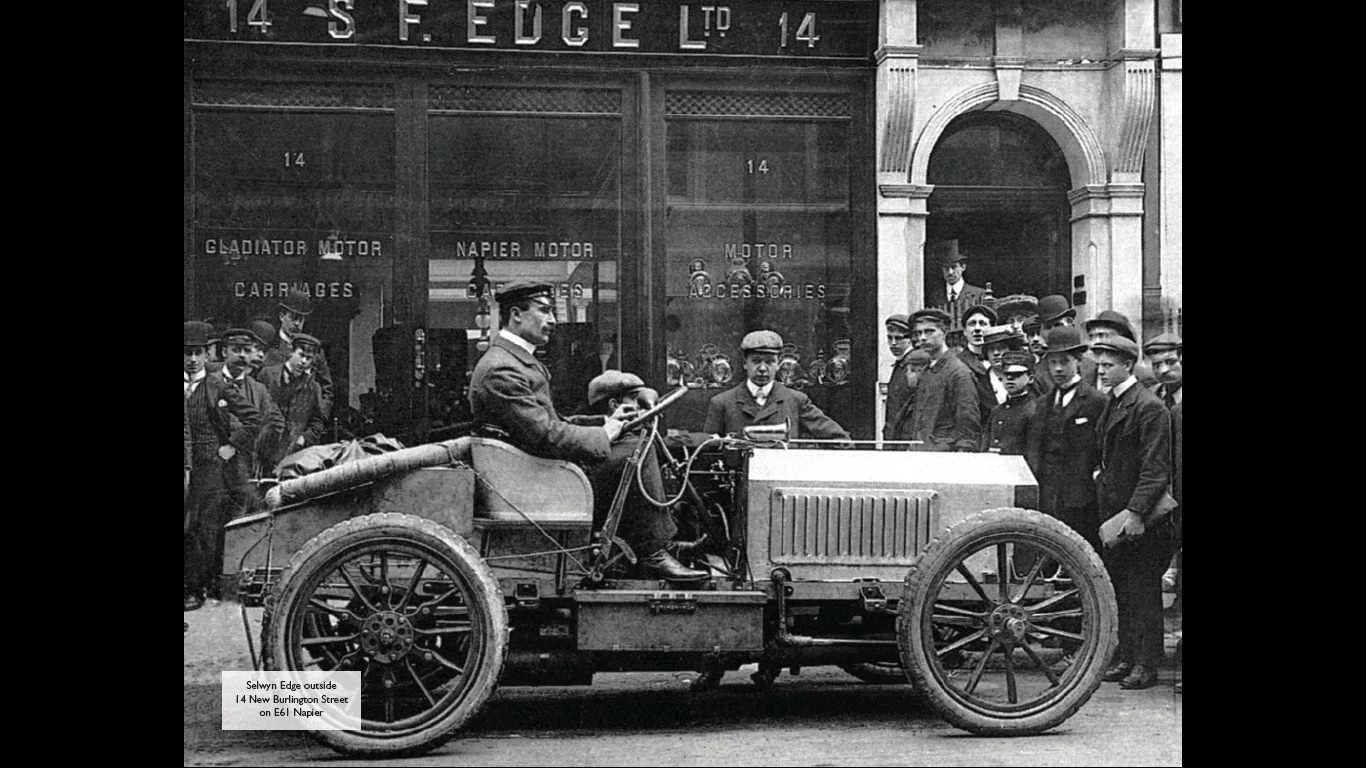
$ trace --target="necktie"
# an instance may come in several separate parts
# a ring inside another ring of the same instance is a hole
[[[1171,388],[1163,386],[1163,399],[1169,409],[1174,408],[1176,403],[1175,396],[1178,388]]]
[[[1064,396],[1075,389],[1076,384],[1058,388],[1057,392],[1056,403],[1058,406],[1062,406]]]

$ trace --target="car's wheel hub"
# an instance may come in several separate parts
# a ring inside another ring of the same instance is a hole
[[[999,606],[993,610],[988,619],[988,626],[991,634],[998,642],[1013,644],[1022,642],[1029,628],[1028,614],[1018,605],[1007,603]]]
[[[361,636],[361,644],[366,654],[376,661],[388,664],[403,658],[412,646],[415,634],[412,625],[403,614],[392,611],[380,611],[367,618],[362,625]]]

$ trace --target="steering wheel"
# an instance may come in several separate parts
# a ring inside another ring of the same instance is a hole
[[[654,418],[678,401],[688,392],[688,387],[680,386],[663,397],[652,407],[640,413],[629,421],[625,422],[622,429],[617,438],[618,439]]]

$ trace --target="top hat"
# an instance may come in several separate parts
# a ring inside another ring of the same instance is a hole
[[[782,353],[783,341],[780,335],[775,332],[767,330],[760,330],[748,333],[743,338],[740,345],[741,353],[760,352],[770,352],[776,354]]]
[[[1086,343],[1082,339],[1080,330],[1073,326],[1059,326],[1048,330],[1045,337],[1047,345],[1046,354],[1076,352],[1080,353],[1088,348]]]
[[[529,280],[517,280],[508,284],[496,293],[497,302],[504,305],[515,303],[543,296],[548,298],[553,297],[553,286],[545,282]]]
[[[1146,342],[1143,348],[1144,353],[1148,355],[1176,350],[1181,352],[1182,346],[1182,341],[1180,337],[1173,333],[1164,333]]]
[[[1121,353],[1136,361],[1140,356],[1140,350],[1136,342],[1129,338],[1121,337],[1113,337],[1091,344],[1091,349],[1096,352],[1108,351]]]
[[[906,332],[910,332],[910,321],[907,315],[903,314],[891,314],[886,320],[884,324],[891,328],[896,328]]]
[[[306,316],[312,312],[311,302],[311,298],[308,293],[296,288],[292,288],[286,297],[279,302],[279,307],[283,308],[297,314]]]
[[[207,323],[200,321],[186,321],[184,324],[184,346],[191,347],[208,346],[210,342],[210,338],[212,334],[212,327]]]
[[[1065,317],[1075,318],[1077,313],[1064,296],[1055,294],[1044,297],[1038,301],[1037,310],[1039,321],[1045,324],[1055,322]]]
[[[1093,325],[1107,325],[1113,327],[1122,335],[1131,341],[1136,341],[1135,334],[1127,317],[1121,313],[1113,310],[1104,310],[1097,317],[1089,320],[1085,324],[1086,329],[1089,333]]]
[[[969,257],[959,251],[959,239],[951,239],[938,242],[929,246],[929,255],[931,261],[941,266],[967,260]]]
[[[612,397],[628,394],[645,386],[644,382],[636,375],[616,370],[608,370],[592,379],[588,385],[588,405],[595,405]]]

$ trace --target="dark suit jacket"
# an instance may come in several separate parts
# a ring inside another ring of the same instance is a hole
[[[787,423],[789,437],[849,440],[850,436],[841,426],[822,412],[805,393],[787,387],[779,382],[775,382],[764,405],[760,406],[750,393],[746,383],[716,395],[709,402],[707,415],[703,429],[704,433],[726,435],[739,433],[747,426]]]
[[[1182,502],[1182,403],[1177,403],[1171,410],[1173,434],[1173,474],[1172,493],[1178,504]]]
[[[189,471],[192,466],[192,445],[191,432],[188,407],[188,399],[184,400],[184,465],[185,471]]]
[[[983,427],[982,431],[985,438],[992,411],[999,405],[997,401],[994,388],[991,381],[991,374],[983,358],[965,347],[959,354],[959,357],[971,372],[979,404],[979,420]]]
[[[1136,383],[1117,399],[1111,397],[1101,418],[1099,435],[1101,470],[1096,483],[1102,521],[1127,508],[1146,518],[1158,500],[1171,484],[1172,447],[1170,414],[1161,401],[1146,388]]]
[[[885,418],[883,430],[883,440],[900,440],[905,438],[897,436],[896,429],[898,418],[910,402],[914,395],[914,390],[910,385],[907,379],[909,369],[909,351],[895,362],[888,382],[887,397],[885,407]]]
[[[1056,393],[1052,392],[1038,400],[1030,425],[1025,457],[1040,486],[1040,510],[1053,514],[1066,510],[1093,508],[1096,502],[1094,471],[1099,464],[1098,432],[1100,419],[1108,399],[1083,379],[1062,414],[1061,444],[1055,445],[1047,427],[1048,417],[1055,407]]]
[[[507,433],[509,442],[535,456],[588,463],[605,460],[609,456],[610,444],[605,429],[576,424],[561,418],[553,405],[548,372],[543,365],[523,349],[496,335],[488,349],[476,365],[471,378],[469,394],[473,417],[475,423],[491,425]]]
[[[252,453],[245,465],[252,476],[268,474],[275,464],[265,465],[269,454],[287,428],[284,416],[273,400],[266,385],[247,374],[243,379],[244,386],[239,387],[239,391],[261,413],[262,423]],[[223,377],[226,385],[226,367],[217,372],[209,375]]]
[[[319,385],[322,399],[321,403],[323,419],[331,414],[334,401],[334,386],[325,354],[320,348],[313,360],[310,371]],[[281,365],[293,354],[292,345],[284,341],[277,331],[277,346],[267,349],[264,366]]]
[[[980,413],[980,402],[972,375],[960,358],[947,349],[940,358],[934,361],[920,376],[914,398],[899,417],[895,432],[907,439],[924,441],[927,450],[942,451],[981,451],[982,425]]]
[[[982,304],[985,298],[985,289],[965,283],[961,291],[950,308],[945,291],[946,287],[940,275],[936,274],[929,277],[926,284],[926,308],[938,308],[947,312],[951,318],[951,325],[950,330],[957,330],[962,328],[961,313],[972,306]]]
[[[260,372],[261,383],[265,385],[270,397],[282,413],[285,423],[282,432],[262,445],[261,463],[267,473],[286,456],[308,446],[317,444],[321,439],[325,425],[321,402],[321,387],[314,374],[292,378],[287,384],[284,380],[284,364],[266,365]],[[304,443],[298,443],[301,436]]]
[[[986,450],[1007,455],[1024,455],[1027,446],[1029,426],[1037,407],[1037,400],[1027,393],[1017,398],[1009,398],[1003,403],[996,405],[989,414],[987,423],[988,428],[984,431],[987,435]]]

